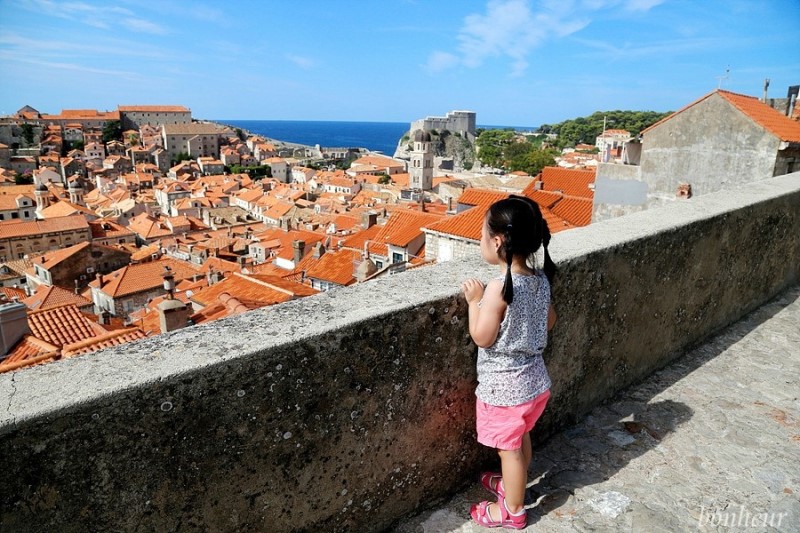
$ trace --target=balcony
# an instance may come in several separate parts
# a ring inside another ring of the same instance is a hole
[[[7,461],[0,482],[0,527],[3,531],[204,530],[227,531],[381,531],[474,485],[476,472],[495,459],[475,442],[473,426],[475,349],[468,336],[465,305],[457,283],[467,276],[490,277],[496,273],[476,260],[446,263],[299,300],[74,359],[1,375],[0,442]],[[545,357],[555,385],[549,407],[537,427],[535,449],[542,444],[551,452],[536,455],[534,469],[544,470],[558,448],[575,447],[574,472],[599,441],[660,431],[628,413],[603,412],[602,403],[658,371],[778,295],[790,298],[800,278],[800,173],[752,183],[745,189],[718,193],[557,234],[551,245],[561,273],[552,291],[559,318]],[[545,519],[578,507],[558,488],[592,487],[615,470],[587,470],[553,479]],[[726,380],[752,381],[764,356],[743,376],[733,362],[690,392],[692,401],[714,401],[716,383]],[[650,399],[656,413],[670,411],[679,424],[693,416],[680,400],[655,398],[645,383],[624,393]],[[595,489],[598,509],[618,508],[620,490]],[[714,419],[708,446],[747,436],[725,434],[726,420]],[[627,421],[633,423],[604,438],[594,429]],[[717,416],[737,417],[735,403],[716,409]],[[717,363],[713,350],[695,361],[706,366]],[[761,385],[778,391],[792,386],[778,382]],[[655,443],[639,459],[661,453]],[[764,398],[765,416],[779,417]],[[786,424],[797,424],[793,414],[783,412]],[[667,492],[655,494],[665,506]]]

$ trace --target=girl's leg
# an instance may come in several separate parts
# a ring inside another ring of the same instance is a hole
[[[524,494],[527,481],[527,476],[529,460],[526,460],[524,449],[524,438],[523,441],[523,447],[516,450],[499,450],[499,454],[501,459],[501,467],[503,482],[503,487],[505,491],[505,500],[509,511],[516,514],[524,510]],[[530,450],[530,441],[528,437],[528,450]]]
[[[523,454],[525,458],[526,470],[530,468],[530,465],[532,457],[532,446],[529,432],[526,432],[523,437],[522,446]]]

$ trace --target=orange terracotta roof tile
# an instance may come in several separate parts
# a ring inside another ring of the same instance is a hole
[[[42,220],[26,221],[19,221],[15,220],[0,222],[0,238],[9,238],[74,230],[89,229],[88,223],[85,217],[81,215],[67,216]]]
[[[573,226],[585,226],[591,223],[593,200],[585,198],[565,197],[551,208],[552,212],[566,221]]]
[[[466,205],[481,206],[487,207],[498,201],[508,197],[508,193],[501,192],[493,190],[478,188],[469,188],[464,191],[458,199],[457,203]]]
[[[392,213],[386,223],[375,237],[369,248],[370,252],[382,255],[386,255],[378,249],[373,249],[373,245],[391,245],[399,247],[406,247],[415,239],[422,235],[421,228],[442,219],[443,215],[416,211],[397,211]]]
[[[49,343],[32,335],[25,335],[9,352],[4,360],[0,364],[0,373],[13,370],[24,367],[56,360],[59,356],[59,347]]]
[[[361,261],[361,251],[346,249],[339,250],[325,253],[313,266],[306,271],[306,277],[317,279],[344,286],[353,284],[356,280],[354,276],[354,262]]]
[[[75,305],[68,304],[62,306],[31,312],[28,316],[28,323],[32,334],[36,337],[59,347],[67,344],[77,342],[106,332],[102,327],[88,319]]]
[[[105,293],[113,297],[118,297],[154,289],[164,284],[162,276],[165,266],[170,266],[176,282],[190,277],[199,271],[199,268],[187,262],[163,257],[159,260],[145,263],[131,264],[102,277],[102,284],[97,280],[92,281],[89,285],[99,288]]]
[[[72,357],[93,352],[102,349],[123,344],[147,337],[140,328],[128,328],[109,332],[63,346],[62,353],[62,357]]]
[[[539,190],[534,190],[531,188],[527,188],[523,191],[523,195],[533,200],[541,207],[545,207],[549,208],[564,197],[563,193],[558,192]]]
[[[130,237],[136,235],[132,231],[112,220],[106,219],[99,219],[89,222],[89,224],[93,239],[108,238],[117,238]]]
[[[25,290],[13,287],[0,287],[0,294],[5,297],[6,301],[12,301],[16,297],[19,301],[23,301],[27,296]]]
[[[482,204],[468,209],[457,214],[443,219],[425,227],[426,230],[432,231],[475,241],[480,241],[483,222],[486,214],[491,204]]]
[[[373,165],[379,167],[405,168],[405,163],[400,161],[395,160],[388,156],[374,155],[366,155],[368,156],[363,156],[355,160],[351,163],[351,167],[363,165]]]
[[[87,307],[92,305],[92,301],[85,298],[84,297],[66,289],[55,285],[51,286],[44,285],[40,285],[31,296],[21,300],[30,310],[42,310],[65,305],[73,305],[79,307]]]
[[[729,91],[718,89],[685,106],[677,111],[652,125],[641,132],[643,134],[658,126],[690,108],[702,102],[716,94],[730,103],[745,115],[781,140],[789,142],[800,142],[800,124],[754,97],[735,93]]]
[[[209,287],[196,292],[190,299],[204,306],[212,305],[224,294],[234,297],[252,308],[261,307],[290,300],[297,297],[315,294],[319,291],[298,283],[288,281],[276,276],[263,275],[257,276],[248,276],[238,273],[234,273],[229,277]]]
[[[754,97],[734,93],[722,90],[718,90],[719,95],[721,96],[754,121],[777,137],[782,141],[800,143],[800,123],[796,122],[765,103]]]
[[[342,240],[342,247],[359,250],[364,250],[364,246],[367,241],[374,240],[383,227],[376,224],[366,229],[357,232],[349,236]]]
[[[545,167],[542,172],[538,180],[542,182],[542,190],[547,191],[562,191],[565,195],[588,198],[593,198],[593,191],[588,187],[595,182],[595,170],[583,170],[567,169],[559,167]],[[522,193],[527,196],[530,191],[534,190],[536,181],[533,181]]]
[[[64,248],[44,253],[33,260],[33,263],[48,269],[84,250],[90,247],[92,245],[87,241]]]
[[[133,105],[131,106],[118,106],[118,111],[129,112],[154,112],[177,113],[187,113],[191,111],[184,106],[174,105],[165,105],[161,106],[155,105],[151,106],[147,105]]]

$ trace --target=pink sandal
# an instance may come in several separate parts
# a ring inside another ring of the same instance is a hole
[[[505,491],[502,482],[502,476],[500,473],[492,472],[483,472],[480,477],[480,481],[483,487],[499,498],[505,498]],[[494,487],[493,483],[494,480]]]
[[[490,514],[489,509],[490,502],[484,501],[471,507],[470,513],[472,518],[478,525],[489,528],[495,528],[499,527],[517,529],[525,529],[527,522],[527,513],[523,512],[522,514],[516,515],[511,514],[508,510],[502,497],[497,503],[501,516],[499,521],[495,520]]]

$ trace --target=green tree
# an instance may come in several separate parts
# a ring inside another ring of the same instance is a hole
[[[173,167],[181,162],[186,161],[193,160],[193,157],[189,154],[185,152],[180,152],[172,158],[171,163]]]
[[[20,185],[25,185],[33,183],[33,177],[28,171],[23,174],[17,173],[14,178],[15,184]]]
[[[378,183],[383,185],[387,185],[392,183],[392,179],[389,175],[384,173],[378,179]]]
[[[553,166],[556,164],[553,151],[534,149],[511,162],[509,166],[511,171],[519,170],[523,171],[532,176],[539,174],[545,166]]]
[[[483,164],[494,167],[499,167],[503,165],[504,159],[504,150],[513,142],[514,136],[513,131],[505,130],[498,130],[486,130],[482,131],[476,140],[476,145],[478,153],[478,158]]]
[[[241,141],[245,141],[246,140],[246,136],[242,129],[241,128],[237,128],[236,127],[235,132],[237,136]]]
[[[20,127],[22,132],[22,136],[25,140],[28,145],[32,145],[34,141],[34,125],[27,123],[23,123]]]
[[[564,121],[560,123],[551,125],[545,124],[538,128],[537,133],[556,133],[558,137],[556,143],[558,147],[574,146],[580,143],[594,144],[596,137],[602,133],[604,125],[608,129],[623,129],[629,131],[632,136],[636,136],[643,130],[672,113],[670,112],[640,111],[630,111],[615,110],[611,111],[598,111],[587,117],[580,117]]]
[[[102,130],[102,139],[105,144],[113,140],[121,140],[122,136],[122,126],[120,120],[112,120],[107,122],[106,122]]]

